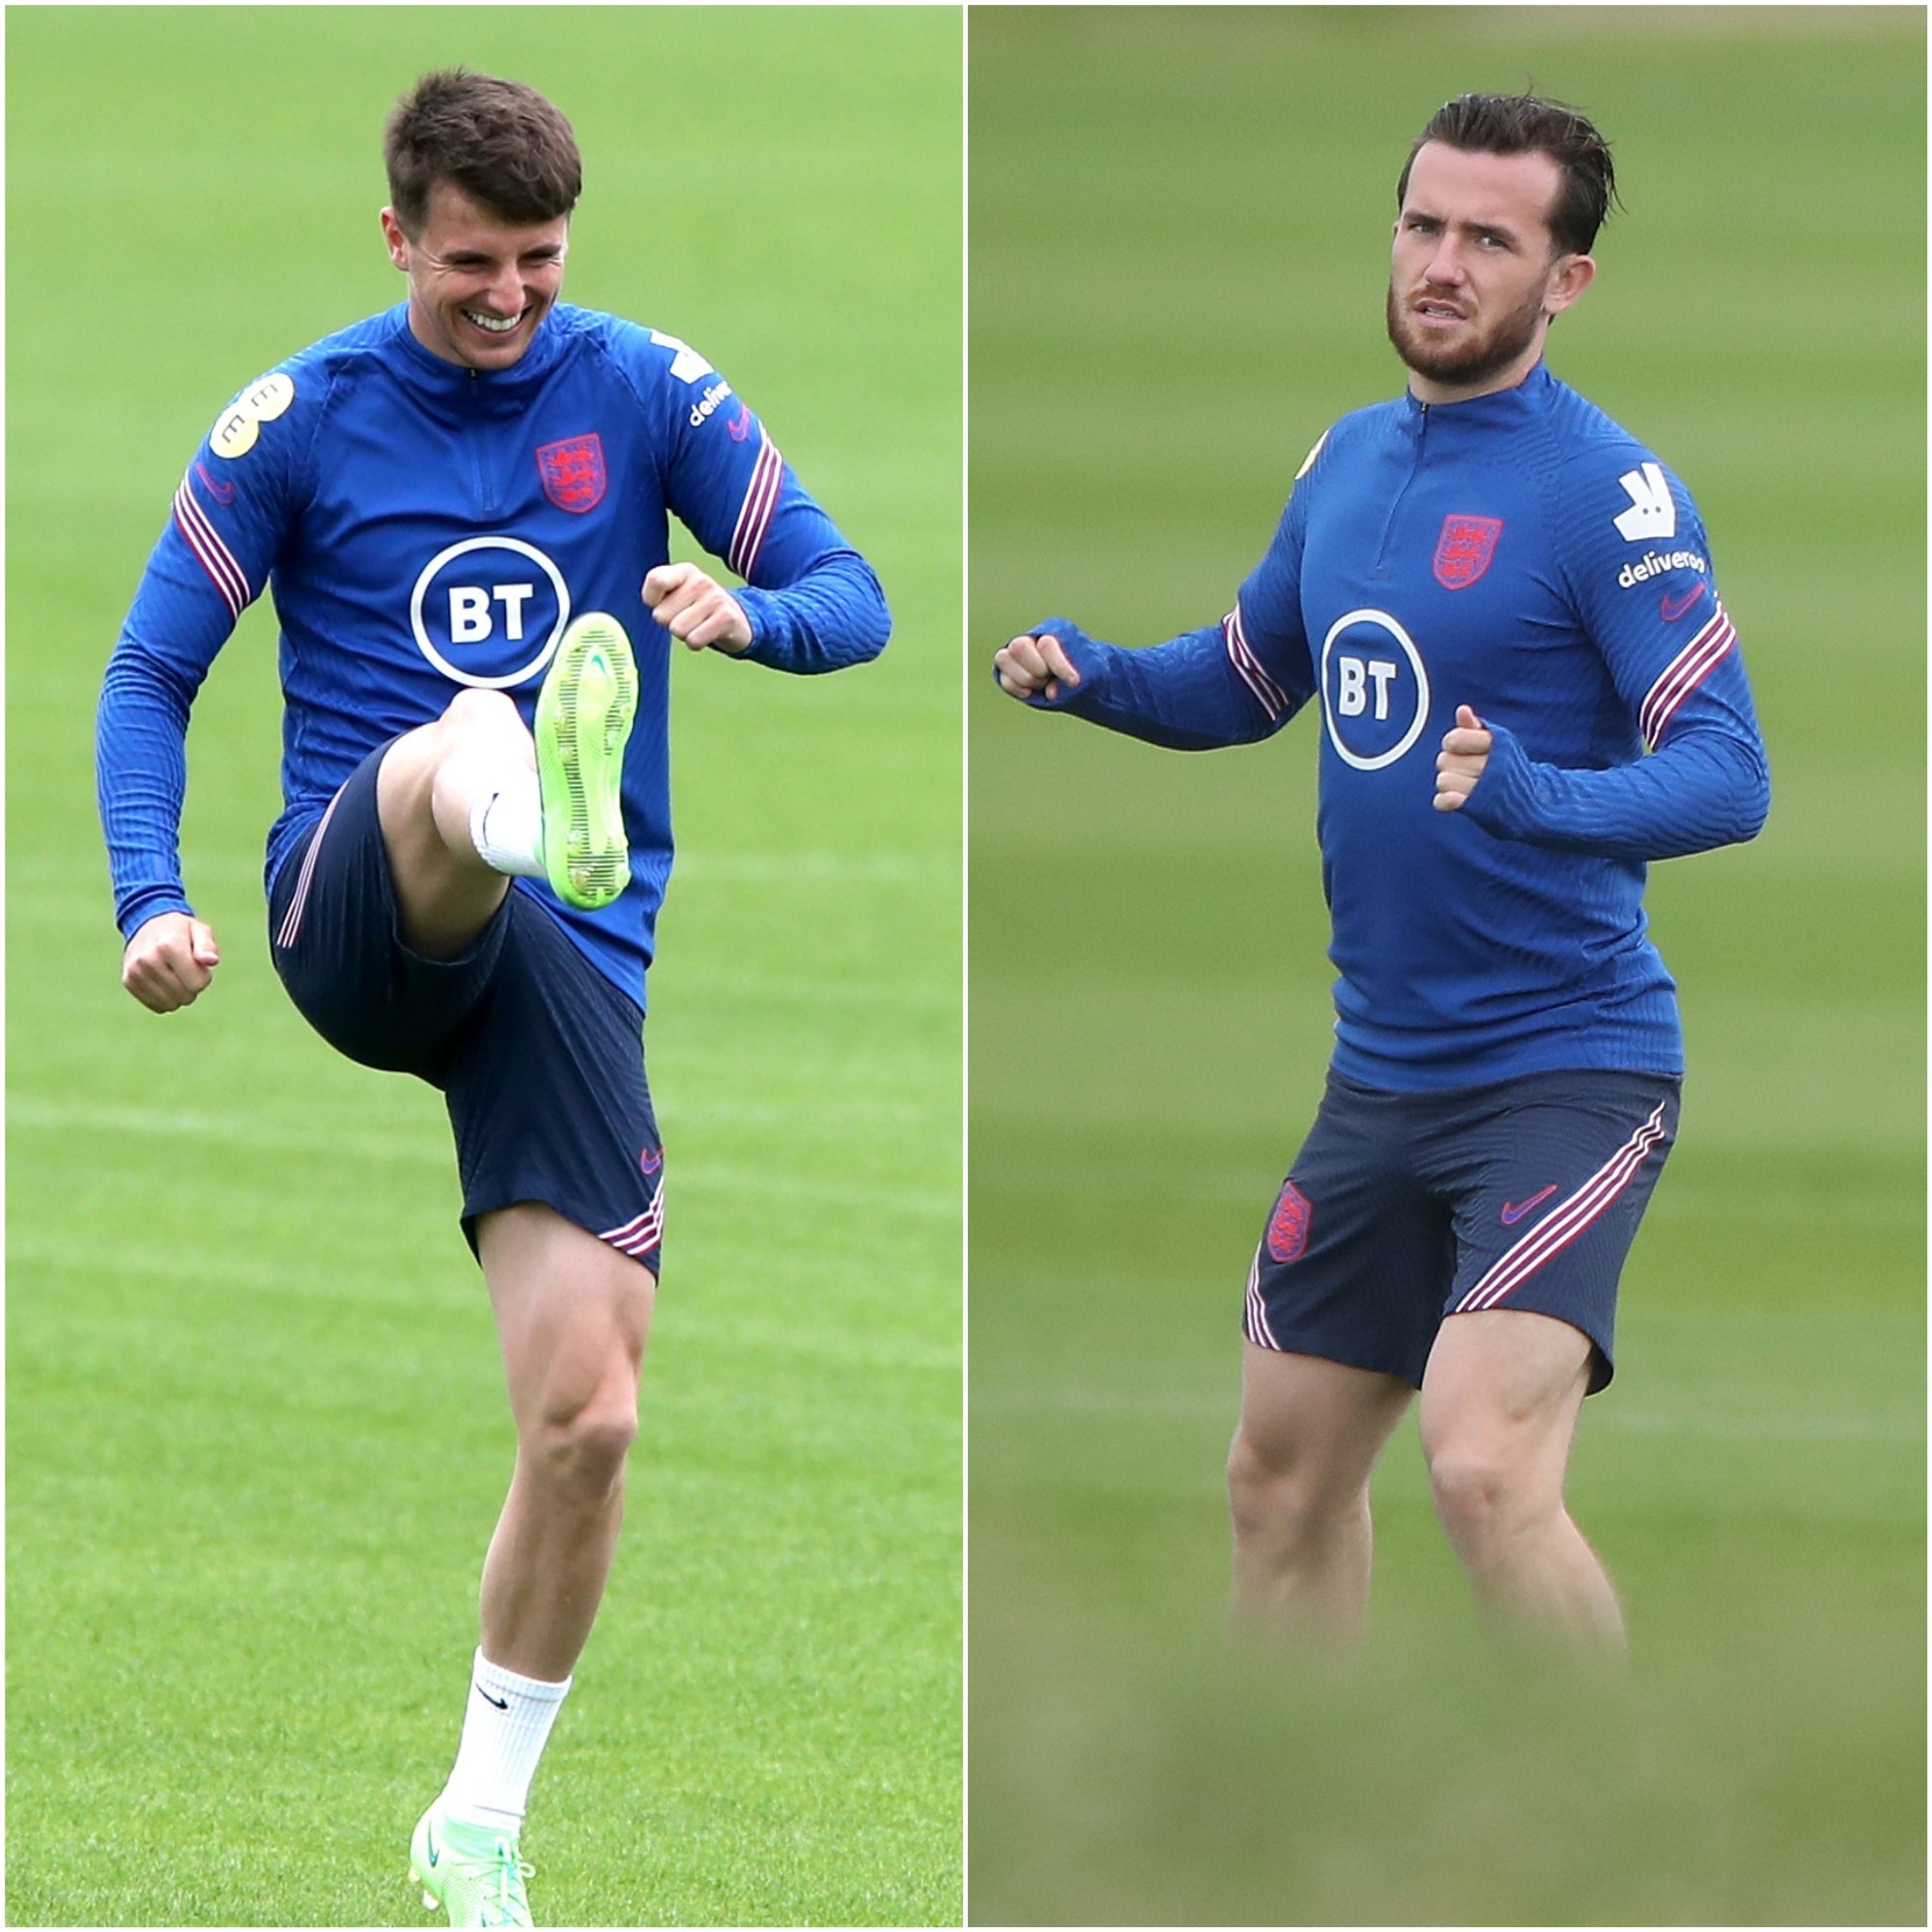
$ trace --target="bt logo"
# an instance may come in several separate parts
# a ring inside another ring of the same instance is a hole
[[[1389,717],[1389,684],[1396,676],[1400,668],[1394,661],[1375,659],[1364,660],[1340,654],[1335,661],[1339,677],[1336,710],[1343,717],[1361,716],[1368,707],[1367,687],[1372,680],[1374,687],[1374,717],[1379,723]]]
[[[571,615],[571,599],[560,570],[542,551],[512,536],[468,538],[441,551],[423,568],[412,590],[409,617],[415,641],[425,658],[451,681],[475,688],[505,689],[524,684],[543,672]]]
[[[1428,675],[1420,652],[1402,625],[1385,611],[1364,609],[1346,613],[1331,626],[1321,649],[1321,668],[1324,724],[1333,748],[1348,764],[1361,771],[1376,771],[1396,763],[1414,746],[1426,724],[1430,701]]]

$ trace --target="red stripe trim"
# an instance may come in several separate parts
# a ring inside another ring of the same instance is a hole
[[[285,950],[294,944],[300,926],[321,845],[344,788],[339,788],[331,799],[304,854],[295,893],[281,927],[276,934],[275,943]]]
[[[783,460],[761,426],[761,445],[725,559],[730,568],[745,579],[750,577],[779,496],[782,475]]]
[[[1664,1103],[1660,1103],[1649,1118],[1608,1161],[1505,1253],[1465,1294],[1453,1312],[1470,1312],[1491,1307],[1520,1287],[1533,1273],[1580,1236],[1619,1197],[1650,1152],[1663,1139]]]
[[[1639,724],[1647,744],[1654,751],[1671,718],[1687,696],[1730,651],[1736,642],[1736,633],[1720,604],[1710,620],[1656,680],[1640,705]]]
[[[186,477],[177,491],[173,505],[178,528],[214,583],[234,617],[238,617],[252,598],[245,575],[195,498]]]
[[[1248,1276],[1243,1329],[1247,1339],[1259,1346],[1280,1352],[1280,1347],[1273,1335],[1267,1320],[1265,1306],[1259,1285],[1261,1250],[1258,1246]]]
[[[662,1187],[647,1210],[624,1224],[600,1234],[597,1238],[636,1258],[647,1253],[661,1245],[664,1213],[663,1205],[664,1197]]]
[[[1289,708],[1287,696],[1264,668],[1247,641],[1239,603],[1222,622],[1224,640],[1235,669],[1270,718],[1278,717]]]

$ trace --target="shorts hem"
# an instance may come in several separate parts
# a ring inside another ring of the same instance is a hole
[[[1335,1345],[1320,1338],[1292,1336],[1271,1343],[1259,1341],[1244,1329],[1244,1338],[1267,1352],[1303,1355],[1370,1373],[1385,1375],[1402,1381],[1417,1391],[1421,1388],[1420,1375],[1401,1366],[1392,1366],[1384,1359],[1370,1359],[1371,1350],[1350,1350],[1344,1345]],[[1270,1333],[1277,1332],[1271,1321]]]
[[[589,1210],[566,1197],[561,1189],[551,1190],[533,1186],[465,1198],[460,1217],[461,1229],[473,1256],[479,1260],[475,1226],[484,1215],[521,1205],[535,1205],[549,1208],[562,1219],[603,1242],[606,1238],[604,1229],[610,1225],[605,1210]],[[606,1240],[606,1245],[641,1264],[656,1277],[660,1271],[660,1247],[652,1247],[641,1257]]]

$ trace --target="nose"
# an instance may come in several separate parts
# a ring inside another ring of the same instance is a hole
[[[1424,279],[1433,284],[1449,284],[1461,280],[1462,272],[1459,248],[1454,239],[1444,235],[1438,242],[1437,247],[1431,255],[1423,270]]]
[[[504,264],[491,283],[489,293],[493,304],[499,315],[508,316],[518,314],[524,305],[524,286],[518,263],[512,261]]]

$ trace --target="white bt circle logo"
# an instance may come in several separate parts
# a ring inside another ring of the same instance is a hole
[[[508,689],[527,682],[546,668],[571,616],[568,587],[558,567],[537,548],[510,536],[468,538],[441,551],[426,565],[416,581],[411,599],[410,622],[418,648],[437,669],[455,682],[477,689]]]
[[[1321,667],[1323,716],[1328,736],[1340,757],[1357,770],[1376,771],[1396,763],[1413,747],[1425,727],[1430,702],[1429,680],[1420,652],[1400,622],[1384,611],[1364,608],[1345,614],[1330,628],[1322,647]]]

